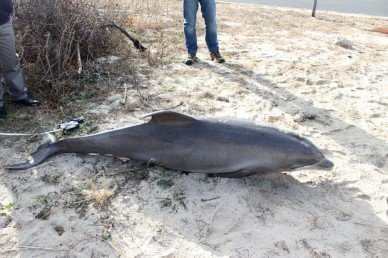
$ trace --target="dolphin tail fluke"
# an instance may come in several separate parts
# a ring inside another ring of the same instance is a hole
[[[48,144],[42,145],[38,147],[37,151],[32,154],[31,157],[30,161],[28,161],[24,163],[16,164],[7,166],[7,169],[12,170],[25,170],[38,165],[42,163],[44,161],[49,157],[53,155],[61,152],[60,148],[54,143],[52,144]]]

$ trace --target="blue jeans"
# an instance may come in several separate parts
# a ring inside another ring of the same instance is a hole
[[[206,38],[205,36],[207,46],[210,52],[215,52],[219,51],[217,36],[216,10],[215,0],[183,0],[184,20],[184,31],[188,53],[192,54],[196,53],[198,48],[197,44],[196,25],[196,18],[199,5],[200,3],[201,7],[202,17],[204,18],[206,27]]]

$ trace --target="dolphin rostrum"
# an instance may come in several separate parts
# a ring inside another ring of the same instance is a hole
[[[39,146],[36,152],[32,154],[31,162],[8,166],[9,170],[24,170],[35,166],[43,162],[50,156],[61,153],[84,153],[107,154],[139,160],[145,162],[151,162],[155,165],[175,170],[212,174],[223,177],[241,177],[266,172],[277,172],[291,170],[302,167],[315,165],[318,169],[329,169],[333,168],[333,163],[325,158],[321,151],[308,140],[292,133],[284,132],[275,128],[256,125],[250,121],[227,118],[195,118],[182,114],[170,111],[161,111],[145,115],[144,117],[152,117],[149,122],[120,129],[108,131],[87,136],[68,138],[49,144]]]

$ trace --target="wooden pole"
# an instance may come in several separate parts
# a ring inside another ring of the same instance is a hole
[[[317,1],[319,0],[314,0],[314,4],[312,13],[312,17],[315,17],[316,8],[317,6]]]

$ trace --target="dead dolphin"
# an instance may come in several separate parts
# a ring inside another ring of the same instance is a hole
[[[40,146],[33,155],[30,162],[9,166],[9,170],[24,170],[38,165],[54,154],[65,153],[84,153],[107,154],[134,159],[146,162],[152,161],[156,165],[175,170],[213,174],[224,177],[241,177],[264,172],[276,172],[296,169],[302,167],[315,165],[320,169],[329,169],[333,167],[333,163],[325,158],[321,151],[308,140],[295,134],[281,131],[275,128],[256,125],[250,121],[227,118],[196,118],[170,111],[161,111],[145,115],[144,117],[152,117],[149,122],[120,129],[108,131],[88,136],[68,138],[53,143]]]

